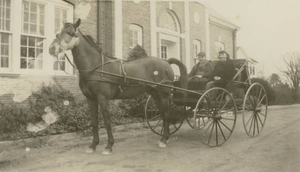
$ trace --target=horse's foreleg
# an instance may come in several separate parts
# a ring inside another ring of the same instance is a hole
[[[112,129],[110,115],[108,111],[109,105],[109,99],[103,97],[97,98],[100,105],[102,114],[103,115],[105,127],[107,132],[108,140],[107,145],[102,153],[104,155],[110,155],[112,151],[112,147],[114,143],[114,138],[112,133]]]
[[[85,152],[89,153],[93,153],[96,149],[96,147],[99,143],[99,139],[98,126],[98,103],[89,99],[87,99],[88,104],[91,115],[92,126],[93,140],[92,144],[90,145],[88,150]]]
[[[161,141],[159,145],[159,147],[166,147],[166,145],[170,135],[169,125],[170,123],[169,106],[169,99],[167,98],[162,98],[161,101],[162,105],[161,108],[161,112],[163,120],[164,131],[163,136],[161,139]]]

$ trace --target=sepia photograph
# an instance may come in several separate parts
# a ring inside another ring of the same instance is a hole
[[[0,0],[0,172],[300,172],[300,21],[300,0],[294,0],[38,0]]]

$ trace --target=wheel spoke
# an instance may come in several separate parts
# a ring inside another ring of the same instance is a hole
[[[266,115],[260,112],[257,112],[260,114],[265,117],[266,117]]]
[[[224,95],[224,91],[223,93],[222,91],[221,98],[220,100],[222,100]],[[223,101],[220,101],[218,108],[219,110],[222,102]],[[220,97],[219,95],[218,97]]]
[[[231,132],[233,131],[225,125],[227,124],[224,124],[222,121],[218,121]]]
[[[224,139],[226,142],[226,138],[220,125],[218,121],[217,124],[219,128]]]
[[[252,118],[249,130],[249,134],[250,133],[254,119],[254,116],[252,114]]]
[[[225,107],[228,103],[230,100],[228,100],[221,109],[220,111],[224,109],[222,108],[226,108]]]
[[[155,131],[156,128],[159,124],[162,119],[161,118],[153,128]]]
[[[172,123],[176,130],[178,129],[176,125],[173,123]]]
[[[215,125],[216,135],[216,145],[218,145],[218,136],[217,123],[218,123],[217,120]]]
[[[250,121],[253,117],[253,114],[252,114],[246,123],[245,126],[249,126],[248,125]]]
[[[161,116],[160,115],[160,114],[157,115],[152,118],[148,120],[151,121],[156,118]],[[161,120],[161,119],[160,118],[160,120]]]
[[[256,115],[256,123],[257,129],[257,133],[259,133],[259,128],[257,116],[259,115]]]
[[[265,97],[267,95],[264,95],[257,105],[257,108],[259,106]]]
[[[209,145],[213,131],[215,123],[213,120],[212,124],[213,122],[212,130],[211,130],[208,142],[208,146]]]
[[[261,119],[259,115],[257,115],[258,118],[262,126],[263,126],[262,120]]]

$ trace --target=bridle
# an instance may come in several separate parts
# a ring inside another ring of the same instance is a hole
[[[120,64],[121,73],[123,73],[124,78],[124,82],[126,82],[126,73],[124,68],[125,66],[123,60],[111,56],[106,54],[103,54],[99,47],[92,41],[84,36],[78,27],[78,31],[81,35],[83,37],[98,50],[101,55],[101,64],[97,65],[91,69],[87,69],[85,70],[77,68],[71,61],[67,54],[64,51],[64,55],[70,64],[74,69],[76,69],[81,72],[90,72],[95,70],[101,67],[101,73],[99,70],[101,76],[103,76],[104,70],[104,65],[114,62],[118,62],[119,66]],[[60,33],[64,31],[65,30],[67,26],[71,26],[76,32],[76,28],[72,25],[74,24],[68,24],[62,29]],[[78,36],[75,31],[71,33],[66,33],[73,37],[78,37]],[[56,34],[56,38],[60,40],[60,47],[61,45],[61,40],[63,40],[60,35],[61,34]],[[66,74],[71,75],[72,75],[65,71],[65,69],[63,68],[62,67],[58,57],[57,57],[60,67],[62,68]],[[107,57],[111,59],[111,60],[105,62],[103,57]],[[69,45],[68,46],[69,48]]]

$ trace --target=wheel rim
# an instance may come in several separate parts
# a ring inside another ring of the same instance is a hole
[[[194,121],[195,123],[194,118],[194,113],[192,108],[189,108],[189,110],[186,106],[186,120],[189,126],[193,129],[194,129]]]
[[[257,83],[253,83],[249,88],[246,94],[243,104],[243,122],[245,131],[249,136],[254,137],[258,136],[262,131],[264,127],[266,121],[267,115],[268,101],[266,92],[264,88],[261,84]]]
[[[153,98],[150,95],[149,98],[147,100],[145,108],[145,116],[147,123],[148,127],[156,134],[163,136],[163,134],[164,130],[162,117],[155,103]],[[170,105],[170,111],[169,109],[170,117],[170,123],[169,127],[170,131],[170,135],[174,134],[181,126],[183,122],[184,118],[184,115],[180,113],[183,112],[183,107],[176,106],[176,105],[171,102]]]
[[[219,146],[225,143],[229,139],[232,134],[235,127],[236,121],[236,114],[237,110],[235,102],[233,98],[227,90],[220,88],[215,87],[205,92],[201,97],[197,103],[196,107],[194,111],[194,128],[197,132],[198,135],[203,143],[207,145],[212,147]]]

